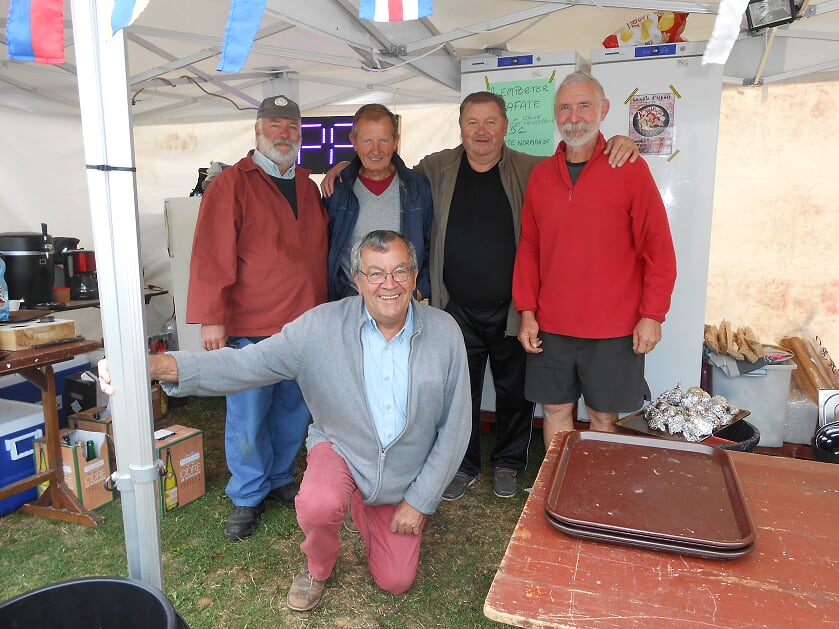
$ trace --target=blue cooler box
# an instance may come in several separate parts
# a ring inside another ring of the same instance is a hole
[[[81,373],[90,368],[90,363],[85,356],[78,356],[73,359],[57,363],[53,365],[55,376],[56,393],[59,423],[62,428],[67,426],[67,416],[73,413],[68,404],[64,404],[65,380],[68,375]],[[11,374],[0,377],[0,398],[41,404],[42,398],[41,390],[18,374]]]
[[[44,419],[41,405],[36,404],[0,399],[0,486],[5,486],[34,474],[36,469],[35,464],[33,440],[44,435]],[[34,487],[0,501],[0,516],[15,510],[25,503],[38,499],[37,488]]]

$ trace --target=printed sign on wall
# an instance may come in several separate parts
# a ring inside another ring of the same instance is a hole
[[[673,93],[637,95],[632,97],[629,109],[629,136],[639,147],[641,154],[670,155],[673,151],[674,109],[675,97]]]

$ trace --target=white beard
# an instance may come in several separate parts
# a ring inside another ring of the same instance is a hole
[[[277,140],[273,142],[268,142],[263,135],[259,135],[257,142],[257,149],[264,155],[277,165],[281,170],[286,170],[292,166],[295,162],[300,149],[300,143],[296,144],[288,140]],[[279,147],[285,146],[292,147],[293,151],[282,152]]]
[[[560,128],[560,134],[567,146],[574,148],[578,148],[586,145],[596,138],[599,132],[599,127],[590,128],[586,123],[567,123]],[[582,132],[581,134],[574,132]]]

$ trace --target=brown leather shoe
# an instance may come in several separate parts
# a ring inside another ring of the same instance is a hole
[[[312,578],[306,566],[303,566],[300,571],[293,581],[288,593],[287,606],[294,611],[309,611],[318,605],[322,597],[326,581],[319,581]]]

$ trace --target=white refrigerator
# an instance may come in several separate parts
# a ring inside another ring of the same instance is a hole
[[[184,197],[182,198],[167,198],[164,202],[164,216],[172,282],[172,291],[175,307],[179,349],[189,351],[202,351],[200,324],[186,324],[186,303],[189,280],[189,270],[194,233],[197,220],[201,197]]]
[[[681,383],[683,388],[698,386],[700,380],[711,227],[722,80],[722,65],[702,65],[701,58],[705,48],[705,42],[684,42],[673,44],[600,50],[592,52],[592,72],[603,85],[611,106],[601,129],[606,137],[616,134],[628,135],[638,142],[654,176],[666,206],[677,255],[677,278],[670,311],[663,326],[661,342],[646,359],[646,376],[654,400],[662,391]]]

